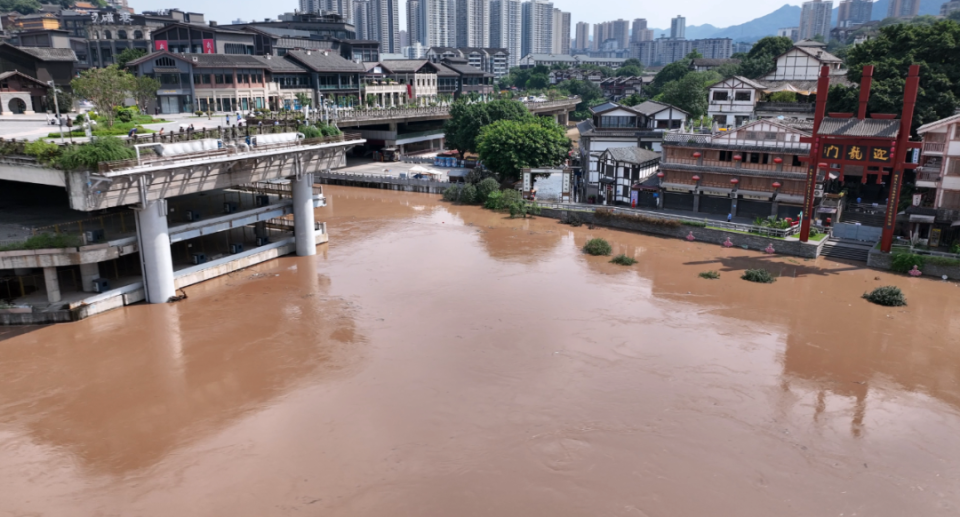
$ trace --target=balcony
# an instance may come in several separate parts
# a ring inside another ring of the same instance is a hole
[[[945,142],[923,142],[923,153],[926,154],[930,153],[943,154],[945,147]]]
[[[782,112],[804,114],[815,114],[815,104],[811,103],[768,102],[758,102],[755,108],[755,111],[760,112]]]

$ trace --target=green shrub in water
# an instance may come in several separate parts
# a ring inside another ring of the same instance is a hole
[[[500,189],[499,183],[493,178],[486,178],[476,184],[477,192],[477,202],[481,204],[485,204],[488,197],[494,192],[498,192]]]
[[[590,255],[597,256],[609,256],[612,252],[612,246],[605,240],[601,238],[594,238],[587,242],[583,249],[584,252]]]
[[[908,253],[893,253],[891,257],[891,269],[896,272],[901,273],[908,273],[915,265],[922,270],[926,261],[924,259],[921,255]]]
[[[620,254],[612,259],[610,262],[616,264],[626,266],[630,266],[636,264],[637,262],[635,259],[624,254]]]
[[[717,271],[705,271],[699,273],[699,277],[706,279],[719,279],[721,274]]]
[[[907,305],[906,299],[901,290],[894,286],[884,286],[875,289],[870,293],[864,293],[863,298],[873,303],[883,306],[903,306]]]
[[[763,269],[747,269],[741,278],[748,281],[759,283],[771,283],[775,282],[775,278],[767,271]]]

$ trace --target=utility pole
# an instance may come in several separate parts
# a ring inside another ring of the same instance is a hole
[[[48,81],[48,85],[53,89],[55,105],[55,109],[57,117],[60,133],[61,140],[61,144],[64,144],[65,142],[63,131],[63,122],[60,117],[60,113],[58,104],[57,89],[55,84],[53,80]]]

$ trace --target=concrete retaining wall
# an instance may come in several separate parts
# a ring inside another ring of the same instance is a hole
[[[734,232],[683,225],[676,227],[647,223],[614,216],[601,218],[590,212],[577,212],[554,209],[542,209],[540,216],[554,218],[566,222],[571,214],[576,214],[584,224],[589,224],[670,237],[684,239],[692,232],[697,241],[717,244],[721,244],[729,238],[734,245],[741,248],[745,246],[749,249],[761,251],[772,245],[778,254],[791,255],[806,258],[815,258],[819,255],[821,247],[824,241],[817,243],[802,243],[798,241],[788,241],[756,235],[751,235]]]
[[[960,266],[943,266],[927,263],[922,270],[923,276],[928,276],[942,278],[945,274],[949,279],[960,280]],[[870,251],[868,258],[867,265],[873,268],[887,270],[891,269],[892,258],[890,254],[884,253],[875,249]]]

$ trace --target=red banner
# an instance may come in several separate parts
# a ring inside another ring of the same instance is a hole
[[[203,54],[211,54],[215,53],[214,39],[203,39]]]
[[[168,50],[167,45],[167,41],[157,40],[155,42],[155,50],[158,51],[166,51]]]

